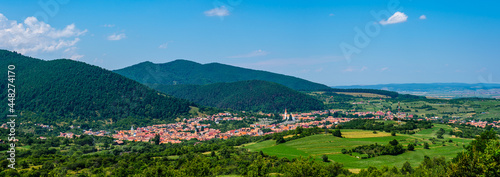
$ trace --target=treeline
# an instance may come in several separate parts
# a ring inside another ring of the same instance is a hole
[[[390,132],[395,132],[405,134],[415,134],[414,130],[418,128],[422,129],[426,129],[434,127],[433,126],[432,122],[428,121],[421,121],[407,120],[403,120],[404,124],[396,125],[398,124],[392,123],[388,123],[384,121],[376,121],[372,119],[354,119],[350,121],[340,124],[340,128],[347,129],[355,129],[372,130]]]
[[[279,84],[265,81],[252,80],[250,81],[242,81],[230,83],[219,83],[200,86],[198,85],[150,85],[151,87],[163,92],[179,98],[183,98],[194,102],[200,105],[209,106],[226,109],[231,109],[240,111],[267,112],[283,112],[285,108],[289,111],[298,112],[324,109],[324,106],[322,102],[308,95],[291,89]]]
[[[280,84],[295,90],[310,90],[328,89],[329,87],[322,84],[319,84],[295,77],[263,71],[249,69],[217,63],[201,64],[192,61],[184,60],[176,60],[171,62],[160,64],[156,64],[149,62],[145,62],[114,71],[124,76],[145,84],[176,85],[202,85],[218,83],[226,83],[251,80],[261,80]]]
[[[343,148],[341,152],[344,154],[348,154],[352,156],[353,155],[352,153],[366,154],[368,156],[362,156],[359,158],[364,159],[374,157],[382,155],[397,155],[401,154],[405,152],[405,150],[401,144],[395,139],[391,141],[386,145],[385,146],[377,144],[377,143],[369,145],[361,145],[349,150],[344,149]],[[412,150],[414,149],[410,149],[408,150]]]
[[[352,174],[340,164],[323,158],[324,162],[315,161],[309,158],[300,158],[290,159],[267,155],[261,152],[250,152],[243,148],[234,148],[239,144],[256,140],[260,138],[269,138],[273,136],[253,137],[237,137],[226,140],[215,140],[207,142],[198,143],[194,141],[177,144],[167,144],[155,145],[145,142],[128,142],[122,146],[110,145],[112,139],[105,137],[96,137],[83,135],[77,138],[68,139],[64,138],[53,138],[32,141],[29,150],[20,150],[16,152],[17,162],[17,170],[7,169],[8,161],[5,154],[0,154],[0,176],[65,176],[69,175],[78,176],[184,176],[214,176],[223,175],[266,176],[271,175],[284,176],[385,176],[499,176],[500,165],[497,157],[500,150],[500,144],[496,133],[492,130],[484,132],[472,141],[465,152],[460,153],[450,161],[446,161],[443,157],[436,157],[432,158],[425,156],[421,164],[414,168],[407,161],[401,168],[385,166],[379,168],[371,167],[361,170],[359,174]],[[389,143],[395,149],[385,151],[389,153],[400,153],[399,143],[394,140]],[[322,129],[315,128],[311,129],[294,130],[281,134],[296,133],[307,133],[307,131],[318,131]]]
[[[395,98],[399,96],[399,93],[391,91],[382,90],[374,89],[355,89],[357,88],[347,89],[331,88],[331,91],[335,92],[339,92],[356,93],[371,93],[376,94],[383,95],[387,96],[391,98]]]
[[[162,94],[139,83],[107,70],[80,62],[66,59],[47,61],[26,57],[10,51],[0,50],[0,65],[5,66],[10,64],[15,65],[16,80],[14,82],[16,86],[16,93],[15,108],[18,113],[33,112],[32,116],[24,117],[25,120],[41,123],[52,124],[63,122],[82,121],[92,122],[98,120],[110,120],[114,122],[127,117],[142,118],[153,118],[163,120],[172,120],[179,116],[187,113],[193,104],[187,101]],[[7,82],[0,82],[0,88],[6,90]],[[7,95],[3,94],[0,99],[5,100]],[[6,71],[7,67],[3,67],[1,71]],[[7,114],[6,109],[2,113]]]

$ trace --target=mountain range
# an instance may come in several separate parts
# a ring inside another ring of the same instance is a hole
[[[171,121],[178,116],[186,114],[194,104],[188,101],[163,94],[137,82],[105,69],[74,60],[61,59],[46,61],[25,56],[17,53],[4,50],[0,50],[0,64],[3,73],[7,73],[7,65],[14,65],[15,78],[14,82],[16,95],[15,104],[16,113],[20,113],[27,119],[38,122],[49,123],[56,123],[76,121],[85,122],[91,122],[99,120],[110,120],[115,122],[125,118],[142,119],[157,119]],[[7,79],[0,83],[1,90],[7,90]],[[7,94],[1,94],[0,98],[7,104]],[[7,109],[3,109],[1,117],[5,117]]]
[[[131,66],[122,69],[114,70],[114,72],[144,84],[178,85],[201,85],[219,83],[224,83],[251,80],[260,80],[272,82],[280,84],[295,90],[316,90],[329,89],[329,87],[325,85],[312,82],[295,77],[263,71],[249,69],[233,66],[217,63],[202,64],[186,60],[177,60],[167,63],[157,64],[150,62],[144,62]]]

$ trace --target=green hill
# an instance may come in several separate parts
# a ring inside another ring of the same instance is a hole
[[[222,108],[228,108],[236,110],[267,111],[265,112],[280,112],[286,108],[291,111],[319,110],[323,108],[324,106],[322,102],[310,96],[291,89],[282,85],[266,81],[253,80],[249,81],[242,81],[230,83],[219,83],[200,86],[201,85],[149,85],[151,87],[177,97],[187,99],[201,105],[212,106]]]
[[[148,119],[172,120],[177,116],[189,112],[190,102],[162,94],[137,82],[110,71],[81,62],[64,59],[46,61],[25,56],[5,50],[0,50],[0,65],[3,73],[7,74],[7,68],[9,64],[15,65],[16,80],[14,82],[16,89],[15,107],[18,113],[23,112],[23,120],[31,120],[41,123],[52,123],[78,121],[111,120],[115,122],[124,118],[141,120]],[[8,82],[5,78],[0,84],[1,89],[6,91]],[[1,99],[7,104],[7,94],[2,94]],[[3,109],[2,114],[7,114],[7,109]]]
[[[129,78],[145,84],[178,85],[201,85],[225,82],[233,82],[249,80],[261,80],[278,83],[293,89],[296,90],[313,90],[328,89],[329,87],[324,85],[312,82],[302,79],[290,76],[263,71],[242,68],[218,63],[200,64],[195,62],[184,60],[176,60],[171,62],[161,64],[157,64],[150,62],[145,62],[114,71],[115,72]]]

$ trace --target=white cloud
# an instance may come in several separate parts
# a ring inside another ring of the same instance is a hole
[[[61,51],[65,53],[64,56],[72,55],[83,57],[83,55],[79,55],[75,53],[76,48],[75,46],[80,40],[79,36],[85,34],[88,30],[78,30],[74,24],[67,25],[64,29],[57,29],[50,26],[50,25],[38,20],[34,17],[28,17],[21,23],[9,19],[0,13],[0,48],[16,51],[22,54],[36,54],[42,52],[52,52]]]
[[[367,70],[369,68],[365,66],[364,66],[359,69],[357,68],[359,67],[352,67],[350,66],[345,69],[341,71],[344,72],[362,72]]]
[[[162,49],[166,49],[168,46],[168,42],[165,43],[160,45],[158,48]]]
[[[247,58],[260,56],[264,56],[269,54],[269,52],[265,51],[259,49],[259,50],[254,51],[246,54],[239,55],[227,57],[228,58]]]
[[[385,71],[389,69],[388,67],[383,67],[385,68],[381,68],[381,71]]]
[[[126,37],[125,33],[122,33],[118,34],[114,34],[107,37],[108,40],[120,40],[126,38]]]
[[[330,13],[329,16],[334,16],[336,14]]]
[[[84,58],[84,55],[80,55],[77,54],[73,55],[69,58],[73,60],[78,60],[82,58],[83,56]]]
[[[422,15],[418,18],[421,20],[423,20],[427,19],[426,15]]]
[[[347,68],[341,71],[346,72],[351,72],[355,71],[355,69],[351,67],[347,67]]]
[[[105,27],[109,27],[107,28],[115,27],[115,24],[106,24],[102,26]]]
[[[217,16],[221,17],[230,15],[229,14],[229,10],[224,6],[220,6],[222,7],[217,7],[204,12],[205,15],[208,16]]]
[[[399,12],[396,12],[390,17],[386,20],[384,20],[380,21],[380,24],[385,25],[390,24],[394,24],[399,23],[406,22],[408,17],[407,15],[403,13],[398,11]]]

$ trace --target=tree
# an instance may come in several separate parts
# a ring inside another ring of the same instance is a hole
[[[411,151],[413,151],[414,150],[414,146],[411,142],[408,146],[408,150]]]
[[[426,141],[424,144],[424,149],[429,149],[429,145]]]
[[[277,144],[285,143],[287,141],[282,137],[284,136],[279,136],[276,141],[276,145]]]
[[[342,136],[340,129],[336,129],[332,132],[333,136],[339,137],[343,137]]]
[[[492,129],[488,130],[490,131],[486,131],[480,134],[481,135],[474,138],[476,139],[471,142],[469,147],[467,147],[469,151],[470,150],[473,148],[480,152],[484,152],[484,150],[486,147],[487,142],[491,141],[489,140],[494,140],[498,139],[496,132]]]
[[[411,174],[413,171],[413,169],[408,161],[406,161],[403,165],[401,169],[401,173],[404,175],[407,174]]]
[[[396,136],[396,132],[394,131],[392,131],[391,134],[391,136]]]
[[[322,158],[323,162],[329,162],[328,156],[327,155],[323,155]]]
[[[395,139],[389,142],[392,146],[395,146],[399,144],[399,142]]]
[[[158,134],[156,134],[154,138],[155,145],[159,145],[160,143],[160,135]]]

